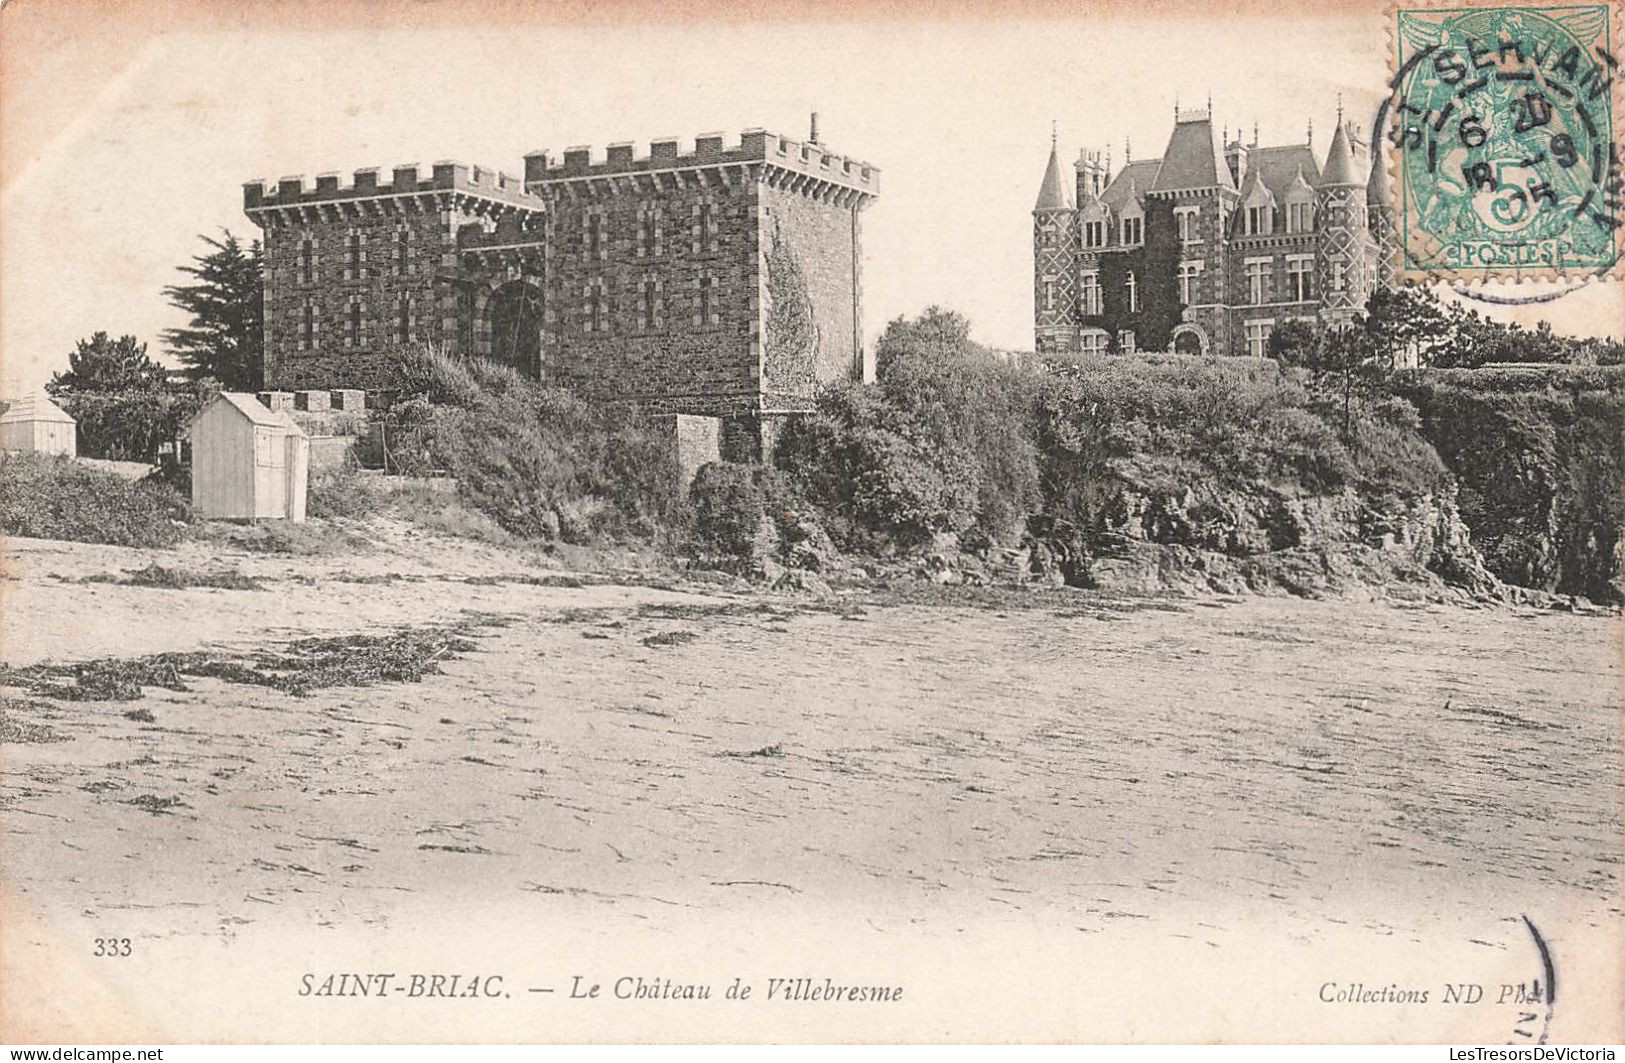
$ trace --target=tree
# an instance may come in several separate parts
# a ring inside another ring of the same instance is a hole
[[[55,373],[45,389],[54,395],[91,392],[107,394],[126,393],[151,393],[161,391],[167,380],[167,371],[147,354],[147,345],[129,334],[112,341],[106,332],[98,331],[88,340],[78,340],[75,351],[69,353],[69,371]]]
[[[1289,319],[1273,329],[1270,334],[1268,344],[1268,355],[1285,366],[1301,367],[1309,365],[1313,359],[1315,349],[1320,340],[1320,333],[1312,322],[1299,319]]]
[[[1356,402],[1386,395],[1386,383],[1395,366],[1361,317],[1355,324],[1326,330],[1312,348],[1308,363],[1313,387],[1340,408],[1344,441],[1353,439],[1353,412]]]
[[[1385,359],[1391,367],[1406,365],[1430,366],[1442,359],[1447,359],[1461,344],[1462,314],[1459,307],[1446,308],[1429,288],[1402,287],[1392,290],[1380,288],[1372,294],[1366,306],[1364,328],[1372,344],[1374,356]]]
[[[163,293],[170,303],[190,315],[190,326],[166,330],[162,336],[167,348],[186,366],[186,373],[193,381],[213,377],[225,390],[256,391],[263,382],[263,286],[261,246],[257,240],[245,247],[230,230],[222,230],[223,240],[199,237],[214,250],[194,258],[195,264],[178,268],[195,279],[195,283],[167,286]]]

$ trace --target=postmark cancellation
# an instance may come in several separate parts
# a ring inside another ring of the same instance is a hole
[[[1391,11],[1390,93],[1378,118],[1392,173],[1400,277],[1418,280],[1498,280],[1618,277],[1621,260],[1623,187],[1618,116],[1617,6],[1613,3],[1561,4],[1480,3],[1467,6],[1401,6]]]

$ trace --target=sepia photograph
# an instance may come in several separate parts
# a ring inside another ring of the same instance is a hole
[[[0,1041],[10,1045],[774,1043],[1600,1046],[1625,1040],[1625,210],[1617,1],[1154,2],[526,3],[503,0],[9,0],[0,10]]]

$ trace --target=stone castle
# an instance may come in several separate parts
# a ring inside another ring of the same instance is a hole
[[[1108,157],[1085,149],[1076,163],[1074,181],[1065,180],[1054,143],[1033,213],[1035,340],[1039,354],[1125,352],[1148,350],[1263,356],[1274,326],[1295,318],[1344,325],[1363,309],[1372,290],[1395,283],[1396,237],[1389,182],[1379,151],[1370,162],[1357,130],[1339,118],[1323,166],[1315,157],[1312,128],[1303,143],[1265,147],[1227,137],[1215,129],[1210,108],[1176,113],[1172,134],[1161,158],[1129,160],[1114,174]]]
[[[426,344],[503,362],[596,399],[635,403],[652,411],[766,420],[812,409],[816,385],[830,380],[872,378],[872,362],[862,343],[861,212],[879,194],[877,168],[831,151],[819,140],[816,114],[806,142],[752,128],[729,146],[720,134],[700,135],[686,153],[675,139],[655,140],[642,155],[629,143],[611,144],[599,159],[587,147],[525,155],[524,178],[457,162],[355,171],[349,184],[334,173],[244,184],[244,211],[265,233],[265,387],[278,390],[348,388],[390,390],[397,382],[403,351]]]

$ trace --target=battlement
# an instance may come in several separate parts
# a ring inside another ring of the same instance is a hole
[[[716,167],[765,166],[829,183],[868,196],[878,195],[879,170],[871,164],[842,155],[815,141],[799,141],[759,129],[743,130],[737,142],[729,144],[722,133],[707,133],[696,136],[687,152],[676,137],[653,139],[645,154],[638,154],[634,143],[621,142],[608,145],[603,155],[597,157],[589,146],[570,147],[557,159],[544,149],[525,155],[525,187],[531,191],[572,182],[628,176],[662,174]]]
[[[244,209],[249,213],[280,208],[316,206],[451,192],[472,196],[501,206],[541,211],[546,205],[525,190],[523,181],[509,173],[444,159],[425,171],[418,163],[408,163],[391,168],[388,182],[380,182],[380,168],[371,167],[354,170],[351,182],[342,184],[341,174],[330,172],[316,175],[313,187],[304,175],[281,177],[274,185],[262,179],[243,183]]]

